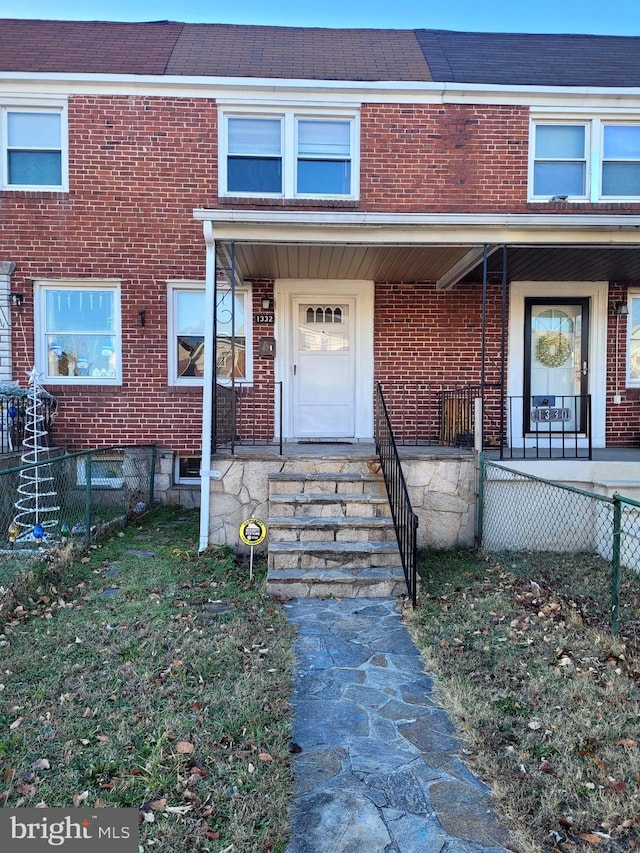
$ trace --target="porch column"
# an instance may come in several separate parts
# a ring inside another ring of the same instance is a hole
[[[199,551],[205,550],[209,546],[211,478],[214,474],[211,470],[212,452],[212,433],[213,399],[215,376],[215,301],[216,279],[216,247],[212,221],[203,221],[203,229],[206,248],[205,289],[204,356],[202,426],[200,520]]]
[[[10,284],[11,276],[16,267],[15,261],[0,261],[0,385],[6,385],[12,383],[12,360],[11,337],[11,288]]]

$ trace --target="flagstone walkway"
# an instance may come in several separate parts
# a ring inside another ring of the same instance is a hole
[[[294,696],[294,741],[301,750],[295,755],[295,799],[292,817],[292,838],[286,853],[499,853],[510,849],[508,836],[492,808],[489,789],[470,772],[461,757],[461,747],[452,724],[434,695],[433,679],[423,671],[422,660],[403,623],[394,599],[359,599],[325,600],[309,598],[293,600],[285,605],[288,617],[299,630]]]

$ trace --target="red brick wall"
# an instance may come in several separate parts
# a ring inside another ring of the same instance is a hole
[[[200,452],[202,389],[167,387],[167,278],[204,279],[205,251],[201,225],[193,221],[192,211],[215,195],[217,184],[217,106],[204,100],[101,96],[69,99],[69,193],[1,193],[0,257],[17,262],[11,288],[26,295],[25,305],[13,311],[14,333],[13,337],[14,377],[23,383],[33,360],[33,279],[75,277],[122,279],[123,386],[47,386],[60,399],[60,412],[54,425],[54,439],[80,447],[97,444],[156,441],[186,454]],[[146,309],[146,326],[141,327],[138,310]]]
[[[367,209],[435,212],[517,210],[526,205],[527,189],[528,107],[464,105],[364,105],[361,117],[361,136],[362,204]]]
[[[18,263],[10,286],[27,297],[22,307],[12,310],[14,378],[23,383],[33,362],[33,279],[68,277],[122,279],[123,386],[47,386],[60,400],[60,412],[54,426],[54,440],[79,447],[101,444],[156,441],[185,455],[200,454],[201,389],[167,386],[167,278],[204,280],[205,249],[201,225],[192,220],[192,209],[205,206],[353,208],[370,211],[430,212],[567,211],[567,205],[526,205],[528,110],[521,106],[364,104],[361,115],[361,201],[353,203],[217,200],[217,106],[208,100],[115,96],[73,97],[69,101],[70,193],[0,193],[0,259]],[[458,286],[451,292],[436,292],[432,284],[410,285],[378,284],[376,291],[375,345],[377,378],[384,382],[455,380],[474,383],[480,379],[481,311],[479,286]],[[263,385],[272,385],[274,361],[258,356],[259,339],[273,330],[258,325],[254,330],[255,406],[245,410],[259,438],[271,438],[273,402]],[[622,406],[609,407],[608,428],[615,442],[629,439],[639,403],[624,392]],[[488,381],[498,380],[499,295],[491,293],[488,323],[493,335],[488,350]],[[632,205],[570,205],[571,212],[619,212]],[[262,281],[254,287],[254,314],[259,312],[259,297],[271,285]],[[146,309],[146,325],[141,327],[138,311]]]

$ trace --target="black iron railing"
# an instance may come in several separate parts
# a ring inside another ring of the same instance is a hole
[[[26,390],[23,395],[10,396],[5,394],[0,395],[0,454],[6,454],[21,451],[23,446],[27,416],[28,398]],[[51,428],[54,415],[57,409],[57,401],[49,394],[40,396],[39,414],[43,419],[40,426],[46,431],[46,443],[50,445]]]
[[[383,383],[383,391],[389,410],[396,443],[409,446],[442,446],[473,447],[474,421],[474,398],[481,396],[481,386],[447,382],[390,381]]]
[[[415,607],[417,599],[417,536],[418,518],[412,508],[398,453],[391,422],[380,384],[377,382],[375,405],[375,437],[376,451],[380,459],[383,476],[388,496],[404,573],[409,594]]]
[[[500,459],[527,458],[592,459],[591,396],[567,395],[535,395],[530,397],[507,397],[505,410],[506,416],[506,437],[500,444]]]
[[[216,384],[214,391],[214,425],[212,441],[212,451],[224,448],[234,453],[236,446],[258,446],[262,445],[277,446],[281,456],[283,451],[282,424],[282,382],[257,385],[250,383],[237,382],[230,386]]]

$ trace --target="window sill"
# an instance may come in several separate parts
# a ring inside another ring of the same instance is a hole
[[[279,197],[270,197],[222,196],[218,196],[218,207],[234,207],[269,208],[277,207],[313,209],[320,208],[341,209],[358,209],[360,205],[359,199],[331,198],[308,198],[286,199]]]

